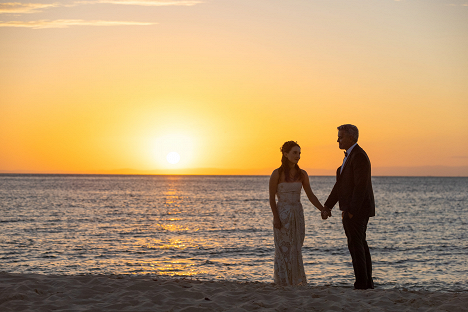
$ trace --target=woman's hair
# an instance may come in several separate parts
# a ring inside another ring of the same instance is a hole
[[[280,148],[282,156],[281,161],[282,165],[278,168],[280,177],[283,171],[285,175],[285,181],[287,182],[291,182],[299,180],[302,180],[302,173],[298,165],[299,164],[295,164],[295,168],[297,169],[296,175],[291,180],[290,173],[289,161],[287,157],[284,156],[284,153],[288,153],[290,152],[292,148],[296,146],[300,148],[300,147],[297,142],[293,141],[288,141],[283,144],[284,145]]]

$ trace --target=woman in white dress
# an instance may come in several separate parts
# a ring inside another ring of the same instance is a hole
[[[298,167],[301,151],[300,146],[295,141],[288,141],[281,146],[282,160],[281,158],[282,165],[271,174],[269,185],[269,194],[270,204],[273,214],[275,252],[274,269],[274,282],[279,285],[285,286],[292,285],[306,285],[307,281],[305,275],[301,251],[305,236],[305,225],[302,205],[300,201],[301,191],[303,187],[310,202],[322,212],[324,208],[312,191],[307,173]],[[276,203],[276,195],[279,199]]]

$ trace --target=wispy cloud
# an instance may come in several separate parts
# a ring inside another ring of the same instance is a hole
[[[203,3],[203,1],[195,0],[170,1],[154,0],[97,0],[95,1],[76,1],[71,4],[55,3],[43,4],[45,3],[22,3],[16,2],[4,3],[0,3],[0,14],[8,13],[13,14],[37,13],[42,12],[44,9],[56,7],[71,7],[79,5],[94,4],[111,4],[122,5],[145,6],[192,6]]]
[[[60,20],[47,20],[31,21],[27,22],[23,21],[18,21],[0,22],[0,27],[18,27],[39,29],[48,28],[66,28],[72,26],[126,26],[130,25],[139,26],[144,26],[158,24],[156,23],[137,22],[125,21],[102,21],[100,20],[90,21],[75,19],[77,20],[67,19],[62,19]]]
[[[203,3],[203,1],[190,0],[186,1],[169,1],[147,0],[99,0],[97,1],[90,1],[76,2],[79,3],[87,3],[91,4],[100,3],[112,4],[125,5],[148,6],[192,6]]]
[[[10,3],[0,3],[0,14],[9,13],[37,13],[42,11],[42,9],[43,9],[62,6],[62,4],[58,3],[47,4],[37,3],[23,3],[14,2]]]
[[[46,4],[40,3],[22,3],[16,2],[0,3],[0,14],[16,14],[39,13],[46,9],[57,7],[71,7],[83,5],[104,4],[142,6],[192,6],[205,2],[198,0],[125,0],[94,0],[86,1],[75,1],[67,4],[58,2]],[[98,20],[90,21],[78,19],[58,19],[56,20],[19,21],[0,21],[0,27],[17,27],[38,29],[51,28],[66,28],[72,26],[110,26],[135,25],[139,26],[144,25],[153,25],[158,23],[135,22],[127,21],[108,21]]]

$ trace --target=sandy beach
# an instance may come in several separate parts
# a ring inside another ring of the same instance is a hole
[[[317,286],[295,287],[280,287],[267,283],[248,283],[201,281],[179,278],[136,276],[52,276],[29,274],[18,274],[0,273],[0,311],[7,311],[217,311],[388,311],[468,311],[468,293],[422,292],[377,289],[363,291],[345,287]]]

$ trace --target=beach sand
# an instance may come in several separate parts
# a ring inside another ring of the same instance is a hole
[[[351,288],[326,286],[280,287],[267,283],[247,283],[216,281],[201,281],[182,278],[139,276],[106,276],[102,275],[92,276],[51,276],[31,274],[13,274],[2,272],[0,276],[0,311],[212,311],[422,311],[468,311],[468,292],[449,293],[445,292],[417,292],[413,291],[376,289],[372,290],[355,290]]]

